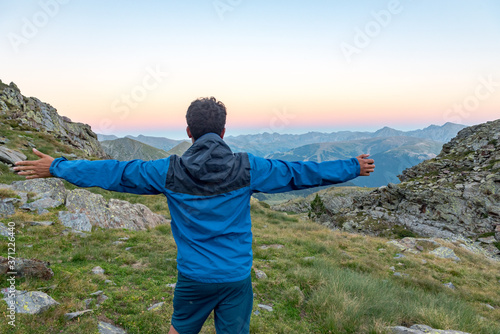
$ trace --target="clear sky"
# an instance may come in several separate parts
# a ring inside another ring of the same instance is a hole
[[[14,1],[0,0],[0,79],[7,83],[14,81],[26,96],[34,96],[56,107],[60,114],[91,125],[95,132],[107,134],[140,134],[182,138],[185,126],[185,110],[194,98],[213,95],[224,102],[228,109],[228,134],[271,132],[302,133],[311,131],[376,130],[384,126],[407,130],[450,121],[470,125],[500,118],[500,2],[496,0],[358,0],[299,0],[251,0],[130,1],[60,0]]]

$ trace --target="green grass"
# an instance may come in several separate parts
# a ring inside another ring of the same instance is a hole
[[[386,239],[331,231],[318,224],[289,215],[274,212],[257,203],[252,203],[254,242],[254,267],[267,273],[268,279],[257,280],[252,272],[255,294],[254,305],[265,304],[273,306],[274,312],[261,311],[259,315],[252,315],[251,333],[384,333],[385,326],[421,323],[440,329],[452,329],[475,333],[500,333],[500,309],[488,310],[481,303],[487,303],[500,308],[500,292],[498,288],[500,265],[470,253],[452,244],[448,244],[463,261],[458,263],[433,257],[426,252],[395,260],[394,255],[398,250],[386,245]],[[31,227],[22,223],[34,219],[56,220],[56,210],[40,218],[29,213],[19,213],[1,222],[15,221],[17,225],[17,257],[34,258],[50,261],[55,277],[49,281],[22,278],[17,281],[17,289],[36,290],[41,287],[56,286],[48,292],[60,305],[39,316],[17,314],[17,333],[95,333],[98,320],[107,320],[125,328],[130,333],[166,333],[171,324],[173,290],[165,285],[176,281],[176,247],[168,224],[146,231],[112,230],[95,229],[89,238],[60,234],[64,228],[58,223],[50,227]],[[96,290],[103,290],[109,298],[98,308],[92,303],[93,313],[84,315],[79,320],[65,321],[63,314],[84,309],[83,301]],[[104,277],[91,275],[90,270],[95,266],[100,266],[106,270]],[[410,274],[407,278],[394,277],[389,266],[397,266],[398,271]],[[164,306],[156,312],[147,311],[148,306],[164,300]],[[201,333],[214,333],[212,316]],[[259,245],[284,244],[282,249],[261,249]],[[113,245],[114,241],[126,236],[130,238],[123,245]],[[8,333],[7,321],[1,321],[0,332]],[[447,289],[443,284],[452,281],[458,290]],[[0,245],[0,254],[8,252],[6,242]],[[0,303],[0,313],[6,312],[6,303]],[[116,285],[104,284],[105,279],[111,279]]]

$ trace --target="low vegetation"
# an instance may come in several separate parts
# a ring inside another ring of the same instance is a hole
[[[394,260],[397,250],[386,244],[388,239],[369,237],[332,231],[318,224],[294,216],[275,212],[256,202],[252,206],[254,241],[254,268],[264,271],[269,278],[259,280],[253,275],[255,297],[254,308],[259,314],[252,314],[251,333],[384,333],[387,325],[427,324],[435,328],[460,330],[473,333],[500,333],[500,308],[500,265],[466,251],[452,244],[447,245],[463,260],[459,263],[437,258],[425,252]],[[64,227],[58,223],[49,227],[29,226],[26,222],[34,220],[56,220],[56,209],[40,218],[27,213],[19,213],[1,222],[16,221],[16,245],[17,257],[42,259],[50,262],[55,275],[49,282],[27,277],[17,280],[18,290],[42,290],[62,304],[38,316],[17,314],[17,333],[95,333],[98,320],[108,321],[126,329],[128,333],[167,333],[172,310],[173,289],[166,284],[176,283],[176,247],[168,224],[146,231],[112,230],[95,229],[88,238],[62,234]],[[102,290],[109,298],[97,309],[94,299],[90,307],[95,311],[72,321],[65,321],[64,313],[84,310],[84,300],[97,290]],[[149,195],[143,201],[154,210],[161,198]],[[201,333],[215,333],[212,316]],[[96,265],[105,269],[105,276],[93,275],[89,272]],[[395,277],[390,269],[392,265],[409,277]],[[164,301],[164,305],[157,311],[147,311],[148,306]],[[258,303],[273,306],[273,313],[258,308]],[[0,332],[8,334],[7,320],[0,323]],[[442,285],[451,281],[458,289],[452,290]],[[123,236],[130,238],[122,244],[112,244]],[[140,201],[136,196],[122,195],[129,201]],[[7,253],[7,243],[1,243],[1,254]],[[6,315],[6,303],[0,303],[0,312]],[[261,249],[265,245],[283,245],[284,247]],[[491,311],[483,304],[489,304],[497,308]],[[106,279],[112,280],[116,285],[105,284]],[[8,286],[3,281],[1,287]]]

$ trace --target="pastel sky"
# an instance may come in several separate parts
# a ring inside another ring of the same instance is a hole
[[[405,130],[420,128],[433,124],[441,125],[448,121],[470,125],[500,118],[500,2],[496,0],[351,0],[251,0],[132,1],[60,0],[17,1],[0,0],[0,80],[17,83],[24,95],[37,97],[73,120],[90,124],[95,132],[116,135],[137,134],[184,138],[186,107],[197,97],[214,96],[224,102],[228,109],[227,135],[267,132],[302,133],[311,131],[376,130],[384,126]]]

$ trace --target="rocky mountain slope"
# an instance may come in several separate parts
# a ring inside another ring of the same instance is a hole
[[[167,151],[168,151],[176,146],[181,143],[185,141],[186,140],[175,140],[162,137],[157,137],[140,135],[135,137],[133,136],[126,136],[126,138],[129,138],[143,143],[162,150]]]
[[[85,157],[109,158],[107,154],[102,149],[97,139],[97,135],[91,130],[90,126],[85,124],[72,122],[69,118],[59,115],[54,107],[33,97],[26,97],[22,95],[20,89],[13,83],[6,85],[0,81],[0,116],[3,120],[3,123],[13,129],[28,131],[35,131],[49,134],[62,143],[81,151]]]
[[[377,234],[383,234],[399,228],[407,229],[411,233],[423,236],[454,237],[461,236],[481,240],[486,248],[495,254],[500,251],[492,245],[500,241],[500,119],[461,130],[455,138],[443,146],[441,153],[435,158],[423,162],[404,171],[400,177],[402,184],[390,184],[364,194],[349,196],[338,192],[334,196],[349,198],[343,205],[332,205],[327,194],[323,194],[322,198],[328,212],[321,220],[333,227],[340,227],[346,230]],[[289,202],[274,209],[288,211],[296,211]]]
[[[435,157],[441,149],[442,144],[438,142],[430,140],[411,137],[400,136],[396,137],[386,137],[327,143],[319,143],[311,144],[299,147],[284,153],[276,153],[269,156],[271,158],[292,161],[297,161],[302,160],[319,162],[328,160],[345,159],[357,156],[363,153],[368,153],[376,162],[377,168],[370,178],[357,178],[351,182],[358,186],[377,187],[393,182],[399,182],[396,176],[405,169],[415,165],[425,160]]]
[[[101,145],[106,153],[114,159],[122,161],[126,161],[135,159],[146,160],[144,161],[151,160],[161,159],[169,156],[169,154],[164,151],[151,146],[129,138],[119,138],[119,139],[103,141],[102,140]]]
[[[181,156],[191,147],[192,143],[187,141],[184,141],[182,142],[167,152],[170,155],[176,155]]]

